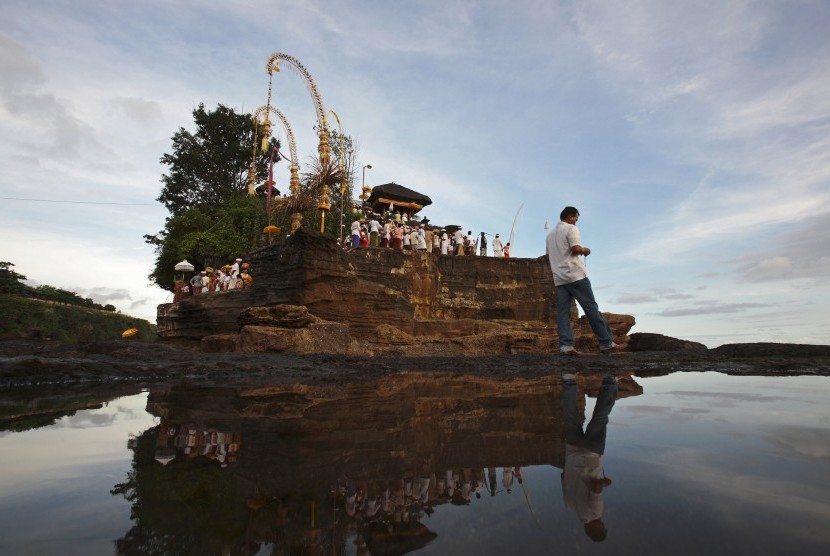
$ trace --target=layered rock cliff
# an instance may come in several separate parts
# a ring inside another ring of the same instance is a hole
[[[158,333],[163,339],[198,346],[207,351],[275,351],[293,353],[405,354],[410,355],[476,355],[551,350],[555,344],[555,291],[547,259],[498,259],[490,257],[452,257],[431,253],[372,248],[343,251],[330,236],[302,229],[295,234],[250,254],[254,285],[249,289],[203,295],[158,307]],[[591,348],[597,344],[584,318],[577,320],[575,307],[572,314],[577,347]],[[617,341],[623,341],[634,323],[633,316],[606,314]]]

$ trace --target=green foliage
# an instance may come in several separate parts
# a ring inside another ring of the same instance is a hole
[[[129,328],[139,328],[139,334],[133,337],[148,341],[156,339],[155,326],[144,320],[87,306],[69,305],[9,295],[0,295],[0,313],[3,317],[0,321],[0,338],[47,338],[69,343],[81,343],[120,339],[123,331]]]
[[[166,153],[160,158],[161,163],[170,167],[169,173],[162,175],[163,188],[157,200],[165,205],[173,216],[179,216],[189,209],[200,205],[219,206],[232,197],[246,194],[254,138],[256,131],[251,114],[238,114],[232,109],[220,104],[215,111],[206,111],[203,103],[192,112],[197,131],[193,134],[181,127],[172,137],[173,153]],[[256,158],[256,183],[266,180],[270,152],[260,152]],[[279,142],[271,138],[270,147],[279,147]]]
[[[163,188],[158,199],[172,212],[165,224],[165,229],[154,235],[144,235],[145,242],[155,246],[157,258],[149,279],[164,289],[174,290],[174,265],[183,259],[190,261],[198,270],[209,265],[217,266],[247,254],[254,246],[257,237],[267,222],[263,198],[247,195],[247,182],[256,130],[251,114],[236,114],[234,110],[220,104],[214,112],[207,111],[202,103],[193,113],[197,132],[191,133],[182,128],[172,137],[174,153],[162,155],[161,162],[170,167],[169,173],[162,176]],[[255,169],[257,183],[267,179],[270,148],[279,148],[279,142],[271,138],[269,152],[258,153]]]
[[[352,187],[356,156],[356,148],[351,137],[339,135],[337,131],[330,130],[331,161],[324,166],[316,159],[302,181],[300,196],[273,200],[271,216],[265,214],[263,197],[247,196],[247,185],[253,145],[257,132],[251,115],[237,113],[221,104],[213,111],[207,111],[201,103],[192,113],[197,130],[193,133],[181,128],[172,136],[173,152],[162,156],[161,162],[169,167],[169,173],[162,175],[163,188],[158,198],[172,214],[165,222],[165,229],[154,235],[144,235],[145,242],[155,246],[157,258],[148,279],[165,289],[173,291],[175,279],[174,266],[185,258],[199,270],[208,266],[219,266],[247,253],[253,248],[264,226],[270,224],[278,226],[286,233],[291,228],[291,214],[299,212],[303,215],[302,225],[311,229],[320,230],[320,212],[317,207],[322,186],[328,190],[332,211],[327,214],[325,230],[336,237],[340,236],[341,204],[348,215],[351,211]],[[260,183],[267,179],[270,150],[256,155],[256,182]],[[347,193],[342,200],[340,190],[345,175]],[[279,147],[279,143],[272,139],[271,147]],[[343,223],[348,225],[351,221],[343,217]]]
[[[14,265],[9,262],[0,262],[0,293],[5,294],[25,294],[29,287],[21,282],[23,280],[27,280],[25,276],[18,273],[13,270]]]
[[[202,206],[189,209],[179,216],[168,218],[165,239],[157,244],[157,257],[156,266],[149,278],[161,287],[172,291],[175,279],[174,265],[185,258],[198,269],[230,263],[236,258],[245,255],[251,251],[259,234],[267,223],[267,217],[264,210],[264,202],[261,198],[244,195],[231,198],[221,207]]]
[[[12,270],[13,264],[8,262],[0,262],[0,294],[10,294],[67,304],[84,306],[101,310],[116,311],[116,308],[112,305],[103,306],[95,303],[92,299],[81,297],[76,293],[46,285],[39,286],[35,288],[22,283],[26,277]]]

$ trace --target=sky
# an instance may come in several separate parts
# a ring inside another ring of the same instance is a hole
[[[159,202],[163,154],[172,152],[172,136],[180,127],[194,131],[192,112],[201,102],[210,110],[220,103],[247,114],[266,103],[268,80],[265,60],[276,51],[295,57],[309,70],[327,110],[338,113],[344,133],[354,138],[370,187],[392,181],[428,195],[434,203],[421,212],[432,222],[514,237],[512,256],[537,257],[545,254],[546,225],[554,226],[564,205],[579,208],[582,244],[593,250],[586,263],[601,311],[634,315],[634,332],[653,332],[715,346],[735,342],[830,343],[830,33],[830,3],[820,0],[765,1],[701,0],[551,1],[362,0],[326,1],[100,1],[4,0],[0,5],[0,257],[35,285],[44,284],[70,290],[131,315],[155,321],[156,307],[173,296],[148,282],[156,254],[142,237],[162,230],[168,213]],[[302,165],[316,152],[315,110],[303,79],[289,69],[275,74],[272,103],[292,125]],[[287,190],[288,168],[276,168],[277,188]]]

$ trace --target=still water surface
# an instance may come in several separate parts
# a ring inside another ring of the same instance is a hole
[[[574,385],[555,377],[525,382],[413,375],[345,388],[278,387],[244,391],[228,388],[168,387],[115,398],[93,409],[66,410],[40,422],[6,422],[0,437],[0,554],[500,554],[830,554],[830,377],[737,377],[711,373],[676,373],[657,377],[620,377],[617,386],[597,375],[579,375]],[[601,416],[611,410],[606,427]]]

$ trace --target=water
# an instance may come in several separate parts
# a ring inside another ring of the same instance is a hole
[[[653,378],[621,376],[607,427],[601,470],[594,466],[601,443],[581,441],[583,460],[573,456],[575,439],[566,434],[566,414],[588,422],[601,394],[610,392],[598,375],[579,375],[576,398],[569,398],[560,378],[503,381],[447,376],[402,375],[351,387],[279,387],[245,390],[172,386],[116,397],[100,405],[76,396],[48,400],[52,413],[42,418],[6,422],[0,437],[0,554],[479,554],[830,554],[830,377],[736,377],[712,373],[676,373]],[[575,469],[574,462],[589,462],[588,470]]]

